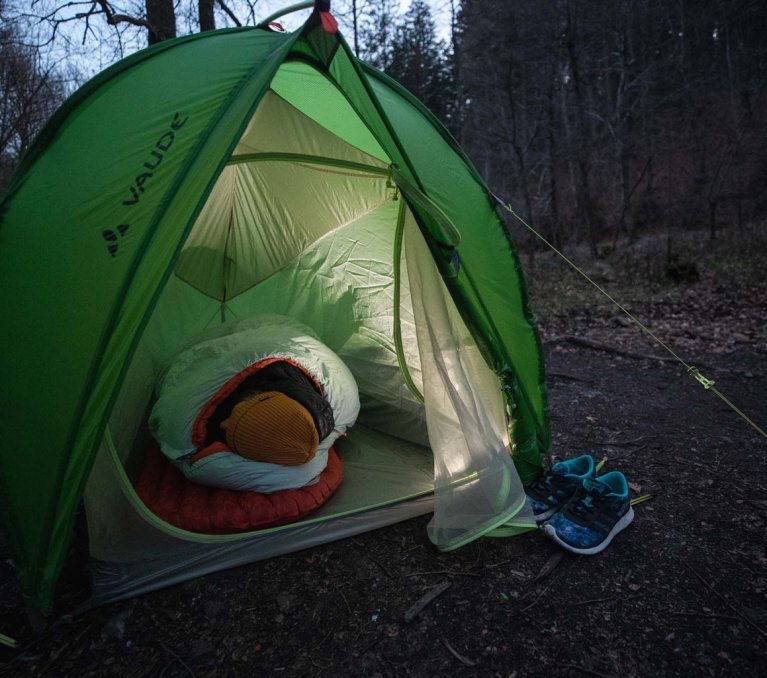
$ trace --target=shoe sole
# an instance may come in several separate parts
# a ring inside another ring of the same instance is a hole
[[[550,518],[562,508],[564,504],[561,506],[552,508],[543,513],[534,516],[536,522],[539,523],[546,521]]]
[[[628,512],[617,522],[604,540],[594,547],[584,549],[573,546],[565,542],[558,536],[554,527],[548,524],[541,526],[545,534],[562,547],[571,552],[582,555],[593,555],[601,552],[608,546],[616,535],[630,525],[634,518],[633,508],[630,507]]]

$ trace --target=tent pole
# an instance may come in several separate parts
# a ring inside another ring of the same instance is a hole
[[[297,3],[284,8],[270,15],[259,23],[258,26],[265,26],[279,18],[294,12],[310,8],[314,6],[313,0],[309,0],[303,2]]]

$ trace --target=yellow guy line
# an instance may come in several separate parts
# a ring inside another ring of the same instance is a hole
[[[579,267],[515,212],[511,205],[503,202],[497,196],[493,196],[500,205],[566,262],[570,266],[606,297],[628,317],[644,332],[663,348],[685,367],[686,371],[706,389],[714,393],[729,407],[742,418],[763,437],[767,439],[767,433],[714,386],[715,382],[703,376],[697,368],[688,364],[646,326],[611,295],[592,279]]]

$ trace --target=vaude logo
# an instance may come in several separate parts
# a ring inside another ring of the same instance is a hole
[[[179,113],[175,113],[169,129],[162,134],[150,151],[150,157],[148,161],[143,164],[143,169],[136,177],[129,189],[132,197],[122,202],[127,206],[138,204],[141,195],[146,191],[144,187],[147,181],[153,177],[155,172],[162,162],[165,156],[170,149],[175,138],[175,134],[179,129],[185,125],[188,120],[188,115],[182,119]]]
[[[177,112],[170,123],[168,128],[163,132],[150,150],[148,159],[144,164],[129,188],[130,197],[122,201],[122,204],[129,207],[138,204],[146,189],[147,184],[153,177],[171,148],[176,137],[176,133],[185,125],[189,118],[187,115],[183,117]],[[119,240],[126,235],[130,228],[129,223],[121,223],[115,229],[107,228],[102,231],[102,236],[107,245],[107,250],[112,258],[116,258],[119,247]]]

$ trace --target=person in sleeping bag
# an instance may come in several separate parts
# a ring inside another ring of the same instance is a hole
[[[344,362],[305,325],[285,316],[263,315],[223,325],[196,338],[192,344],[171,358],[157,385],[158,397],[150,417],[150,428],[163,453],[193,482],[229,489],[269,492],[302,487],[315,482],[326,465],[330,448],[355,422],[360,408],[356,382]]]

